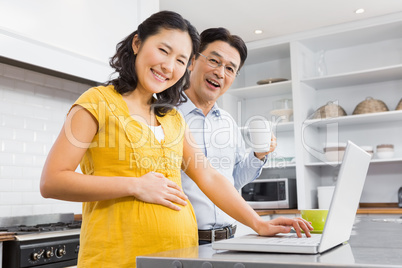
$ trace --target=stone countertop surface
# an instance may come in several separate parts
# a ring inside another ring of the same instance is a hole
[[[357,210],[357,214],[397,214],[402,215],[402,208],[360,208]],[[256,210],[256,211],[260,216],[280,214],[300,214],[300,210],[296,209],[279,209],[275,210],[275,209],[268,210],[264,210],[260,209],[261,210]]]
[[[361,203],[357,211],[357,214],[398,214],[402,215],[402,208],[398,208],[397,203],[377,203],[373,204],[367,203]],[[300,214],[300,210],[296,209],[259,209],[255,211],[261,216],[280,214]]]
[[[241,252],[220,250],[213,250],[210,244],[202,246],[163,252],[139,257],[137,259],[137,267],[140,268],[150,267],[155,268],[161,267],[165,268],[170,267],[184,268],[189,267],[195,268],[216,267],[227,268],[225,267],[248,268],[271,267],[329,267],[336,267],[367,268],[372,267],[393,268],[398,267],[402,268],[402,219],[401,215],[389,214],[379,214],[367,215],[357,215],[351,236],[348,242],[321,254],[288,254]]]

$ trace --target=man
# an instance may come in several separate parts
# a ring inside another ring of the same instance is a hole
[[[194,146],[199,146],[213,167],[226,177],[238,190],[251,181],[258,177],[266,160],[266,155],[274,150],[276,146],[276,140],[274,136],[271,145],[270,152],[245,154],[245,144],[237,125],[232,117],[225,111],[219,108],[216,103],[217,99],[225,93],[232,84],[238,72],[245,62],[247,55],[247,48],[244,42],[240,37],[233,35],[227,30],[223,28],[210,28],[201,33],[201,42],[199,53],[195,55],[189,68],[191,72],[190,81],[190,88],[185,91],[188,101],[179,107],[192,133],[194,140]],[[202,192],[194,182],[182,171],[182,183],[184,191],[188,196],[195,210],[199,232],[199,244],[207,244],[215,240],[232,238],[236,230],[235,221],[212,203]]]

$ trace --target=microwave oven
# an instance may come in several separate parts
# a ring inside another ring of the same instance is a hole
[[[244,186],[241,191],[242,196],[252,208],[257,209],[274,209],[297,208],[297,202],[296,179],[292,178],[277,178],[273,179],[257,179]]]

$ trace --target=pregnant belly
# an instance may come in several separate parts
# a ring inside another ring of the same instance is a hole
[[[196,218],[190,201],[187,206],[181,206],[181,211],[176,211],[161,205],[148,203],[131,198],[122,198],[122,199],[102,201],[84,204],[84,216],[83,229],[100,233],[106,233],[108,238],[113,239],[135,240],[137,243],[141,240],[148,241],[151,239],[181,239],[181,237],[195,237],[197,240],[197,227]]]
[[[111,200],[84,204],[83,224],[81,231],[81,243],[80,253],[82,262],[94,262],[101,261],[104,263],[113,263],[117,260],[124,261],[132,265],[135,261],[135,256],[175,249],[192,247],[198,245],[198,233],[195,215],[191,204],[189,203],[179,211],[175,211],[160,205],[151,204],[136,200],[126,198],[118,200]],[[97,254],[103,250],[105,246],[109,247],[107,256]]]
[[[173,237],[179,238],[179,236],[196,235],[197,233],[197,227],[195,215],[191,204],[190,203],[186,206],[182,207],[180,211],[176,211],[160,205],[151,204],[138,201],[135,205],[134,211],[135,210],[138,217],[133,218],[134,224],[147,232],[149,232],[148,235],[156,237],[175,238]]]

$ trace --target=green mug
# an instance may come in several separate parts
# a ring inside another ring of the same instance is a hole
[[[314,233],[322,233],[322,232],[324,228],[328,212],[328,209],[303,209],[305,210],[301,210],[301,217],[311,223],[314,229],[314,230],[310,232]]]

